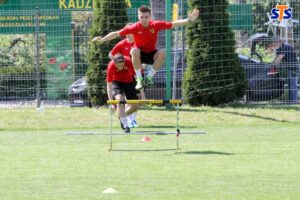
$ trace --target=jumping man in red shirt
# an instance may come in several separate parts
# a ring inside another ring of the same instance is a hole
[[[134,45],[134,39],[132,34],[128,34],[130,35],[126,35],[126,38],[118,42],[109,53],[109,56],[113,62],[114,58],[114,56],[117,54],[123,54],[121,55],[130,57],[130,52]],[[137,115],[137,112],[135,112],[127,116],[127,120],[128,122],[129,128],[134,128],[139,126],[136,119]],[[146,99],[145,93],[143,88],[140,88],[142,89],[136,91],[139,96],[140,99]],[[127,106],[126,104],[125,109]],[[128,25],[130,25],[129,23]],[[135,73],[134,74],[135,76]]]
[[[112,32],[108,34],[104,37],[99,36],[94,38],[93,41],[105,42],[113,39],[120,36],[124,36],[129,34],[133,34],[135,43],[131,51],[131,55],[133,64],[137,78],[137,84],[135,88],[138,90],[143,87],[143,79],[141,73],[141,69],[142,63],[147,64],[153,64],[153,68],[151,72],[145,78],[144,84],[154,85],[153,84],[152,78],[162,65],[165,59],[165,51],[156,48],[156,44],[158,36],[158,31],[174,28],[185,25],[196,20],[199,15],[199,10],[195,9],[189,14],[187,19],[177,20],[173,22],[157,21],[151,20],[151,9],[147,6],[141,6],[138,10],[138,17],[139,21],[118,31]]]
[[[115,99],[116,100],[124,100],[125,98],[128,100],[137,100],[138,98],[137,93],[135,89],[135,83],[133,78],[134,74],[134,69],[129,57],[125,57],[121,54],[117,54],[113,57],[113,61],[110,61],[107,68],[107,75],[106,79],[107,83],[107,91],[108,99],[111,100]],[[129,115],[134,112],[138,110],[139,106],[138,104],[134,104],[127,106],[125,111],[125,106],[122,104],[117,104],[117,112],[122,123],[124,128],[124,133],[130,133],[130,130],[127,119],[127,115]]]

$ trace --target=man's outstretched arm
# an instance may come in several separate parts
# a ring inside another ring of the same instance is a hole
[[[120,37],[120,35],[118,31],[114,31],[116,32],[112,32],[103,37],[100,36],[94,37],[92,41],[95,42],[99,42],[101,43],[112,40],[118,37]]]
[[[278,65],[280,64],[284,56],[284,54],[280,54],[276,56],[273,62],[273,64]]]
[[[174,28],[186,25],[190,22],[191,22],[195,21],[198,17],[200,12],[198,9],[193,9],[193,11],[189,13],[188,18],[186,19],[177,20],[172,22],[172,28]]]
[[[113,92],[112,86],[112,82],[107,82],[107,92],[108,98],[109,100],[113,100],[113,99],[112,90]]]

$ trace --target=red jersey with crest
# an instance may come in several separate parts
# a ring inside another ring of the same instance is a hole
[[[125,62],[124,61],[124,66],[122,70],[119,70],[115,65],[114,61],[110,61],[108,65],[107,70],[106,81],[108,82],[119,81],[117,82],[128,83],[133,82],[133,77],[135,74],[134,69],[129,57],[124,56]]]
[[[127,39],[124,39],[117,43],[111,51],[110,53],[114,56],[117,54],[122,54],[124,56],[129,56],[130,58],[130,51],[131,49],[134,45],[134,43],[129,43]]]
[[[135,43],[133,47],[139,48],[142,52],[147,53],[148,53],[152,52],[156,50],[156,44],[158,37],[158,32],[161,30],[171,29],[172,27],[172,22],[160,21],[156,21],[150,20],[149,25],[148,27],[143,27],[140,22],[137,22],[131,25],[126,26],[122,29],[119,32],[120,36],[125,36],[129,34],[133,34]]]

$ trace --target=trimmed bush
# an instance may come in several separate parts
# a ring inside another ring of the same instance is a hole
[[[235,52],[235,44],[234,33],[229,27],[229,17],[227,11],[228,2],[223,0],[217,0],[213,1],[207,0],[189,0],[189,4],[190,8],[200,8],[200,15],[196,22],[189,25],[187,29],[187,39],[189,50],[187,58],[188,67],[185,73],[184,80],[185,97],[188,103],[193,106],[200,105],[213,105],[211,106],[227,103],[237,98],[243,97],[246,87],[246,83],[244,71],[239,62],[238,56]]]

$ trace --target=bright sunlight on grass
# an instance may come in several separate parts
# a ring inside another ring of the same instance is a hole
[[[200,135],[180,135],[180,142],[181,150],[176,151],[176,135],[150,135],[152,141],[146,143],[141,141],[143,136],[136,135],[114,136],[114,151],[108,153],[109,137],[101,135],[66,135],[66,131],[92,131],[96,133],[108,132],[109,123],[109,114],[106,108],[94,109],[48,108],[43,112],[38,112],[34,109],[0,110],[0,199],[11,200],[55,199],[86,200],[96,199],[147,200],[180,200],[203,199],[207,200],[224,199],[261,199],[265,200],[300,199],[300,193],[300,138],[299,134],[300,126],[300,116],[299,107],[242,108],[221,108],[201,107],[197,108],[183,107],[179,117],[182,130],[204,130],[208,134]],[[138,115],[140,126],[139,131],[154,130],[175,130],[170,127],[176,125],[176,112],[159,108],[145,108]],[[101,193],[108,188],[113,188],[119,193],[109,194]],[[114,130],[119,132],[119,123],[114,122]]]

